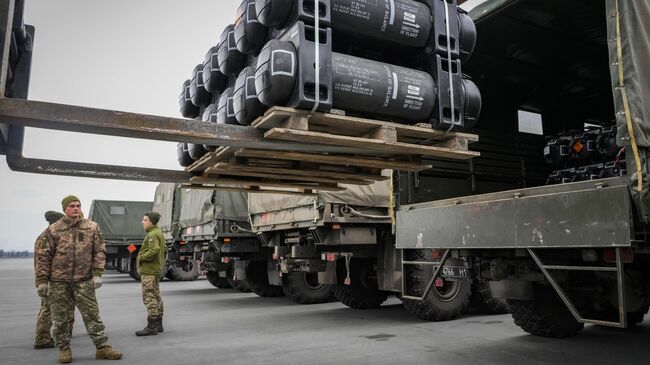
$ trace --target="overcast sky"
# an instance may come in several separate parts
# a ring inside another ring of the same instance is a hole
[[[223,28],[234,20],[238,0],[26,0],[25,22],[36,27],[29,99],[167,116],[180,117],[177,99],[183,81],[189,77],[195,65],[201,62],[207,50],[217,42]],[[34,239],[47,227],[43,215],[46,210],[61,210],[61,199],[68,194],[79,195],[86,216],[92,199],[152,201],[156,184],[110,180],[66,177],[20,173],[8,169],[4,156],[0,156],[0,250],[33,250]],[[98,136],[38,129],[27,129],[24,154],[28,157],[172,169],[179,169],[174,143]]]

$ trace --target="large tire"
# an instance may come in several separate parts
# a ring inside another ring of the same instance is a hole
[[[227,277],[221,277],[219,276],[219,272],[211,271],[207,271],[206,274],[207,280],[215,287],[221,289],[227,289],[232,288]]]
[[[375,264],[371,259],[357,259],[353,258],[350,262],[350,275],[351,285],[345,285],[342,283],[346,275],[345,265],[338,265],[338,270],[337,274],[340,283],[333,286],[333,293],[335,298],[346,306],[357,309],[365,309],[378,308],[388,298],[388,292],[382,291],[378,289],[378,285]]]
[[[284,294],[297,304],[314,304],[328,302],[332,297],[333,286],[331,285],[318,283],[318,277],[317,273],[297,272],[291,272],[283,276],[283,286]]]
[[[536,284],[534,284],[534,290],[535,300],[520,300],[508,299],[508,304],[516,325],[523,329],[525,332],[540,336],[560,338],[574,336],[584,328],[583,324],[576,321],[571,313],[555,292],[554,288]]]
[[[643,321],[645,316],[650,308],[649,306],[645,306],[644,309],[634,312],[628,312],[627,315],[627,324],[628,328],[632,328],[639,324]]]
[[[140,275],[137,271],[136,262],[136,256],[133,256],[131,260],[129,274],[130,277],[139,282],[141,281]]]
[[[199,275],[199,269],[198,265],[195,260],[191,260],[187,260],[181,261],[179,265],[172,264],[170,270],[172,273],[172,279],[175,281],[192,281],[197,279]]]
[[[441,288],[433,285],[426,296],[423,300],[407,299],[402,300],[404,306],[407,311],[421,319],[431,321],[444,321],[457,318],[468,307],[471,294],[471,280],[443,280]],[[408,291],[406,295],[420,297],[423,295],[431,278],[433,267],[429,265],[409,265],[405,270]],[[433,262],[432,254],[432,250],[423,249],[421,250],[409,250],[408,254],[412,256],[411,259],[415,261],[428,262]]]
[[[252,291],[257,295],[261,297],[278,297],[284,295],[282,286],[270,285],[268,280],[267,263],[266,261],[257,260],[255,261],[250,261],[247,266],[246,271],[246,281]]]
[[[509,312],[507,301],[504,299],[493,297],[491,289],[488,280],[476,278],[472,282],[472,292],[470,302],[470,306],[481,313],[496,314],[504,314]]]

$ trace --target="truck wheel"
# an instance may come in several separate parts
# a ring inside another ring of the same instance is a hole
[[[290,298],[294,302],[298,304],[314,304],[327,302],[331,299],[332,293],[332,285],[318,283],[318,277],[317,273],[297,272],[291,272],[283,276],[283,288],[284,294]]]
[[[472,282],[472,292],[470,302],[470,306],[483,313],[496,314],[504,314],[509,312],[506,299],[498,298],[493,296],[488,280],[476,278]]]
[[[547,337],[563,338],[575,335],[583,329],[584,325],[576,320],[557,295],[552,287],[548,287],[537,284],[534,284],[534,288],[535,300],[520,300],[508,299],[508,304],[511,312],[516,324],[526,332],[536,335]]]
[[[134,256],[131,260],[130,265],[129,276],[140,283],[140,279],[141,281],[140,275],[137,271],[136,264],[136,257]]]
[[[177,261],[178,265],[174,264],[169,268],[172,273],[172,277],[174,281],[192,281],[197,279],[199,275],[199,270],[195,260],[188,259],[183,261]]]
[[[647,306],[643,309],[635,312],[628,312],[627,315],[627,324],[628,328],[632,328],[639,324],[643,321],[645,316],[648,312],[649,308],[649,306]]]
[[[207,271],[206,274],[207,280],[215,287],[221,289],[228,289],[233,287],[229,284],[228,278],[224,277],[220,277],[218,272],[212,271]]]
[[[257,295],[263,297],[276,297],[283,296],[284,294],[281,286],[270,285],[268,279],[267,265],[266,261],[256,260],[258,261],[250,261],[246,268],[246,281],[252,291]]]
[[[431,321],[444,321],[456,318],[468,307],[471,294],[471,280],[449,280],[443,279],[442,282],[437,283],[432,286],[427,295],[423,300],[408,299],[401,299],[406,310],[421,319]],[[426,265],[409,265],[406,269],[406,277],[408,290],[407,295],[417,297],[421,297],[424,293],[432,275],[432,266]],[[413,261],[433,262],[432,254],[432,250],[424,250],[411,251]]]
[[[388,298],[388,293],[378,289],[377,275],[375,265],[373,261],[368,259],[358,259],[352,258],[350,262],[350,285],[346,285],[342,282],[346,275],[345,265],[337,264],[337,275],[340,283],[333,286],[333,293],[335,298],[346,306],[357,309],[366,309],[377,308]]]

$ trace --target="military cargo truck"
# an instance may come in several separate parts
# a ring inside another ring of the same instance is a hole
[[[397,193],[393,194],[392,171],[385,171],[386,180],[366,186],[349,186],[343,192],[322,192],[309,196],[299,196],[272,194],[249,194],[249,210],[253,230],[260,233],[265,245],[273,249],[273,255],[268,262],[268,278],[271,285],[283,286],[288,296],[299,298],[309,298],[314,301],[324,300],[330,287],[336,299],[353,308],[362,309],[379,307],[391,294],[401,295],[401,256],[395,248],[395,240],[392,233],[391,202]],[[474,300],[480,309],[493,312],[506,312],[505,302],[492,297],[489,287],[477,277],[474,282],[461,280],[455,275],[444,275],[434,284],[436,296],[427,300],[430,310],[423,312],[407,305],[409,309],[421,318],[429,320],[444,320],[454,318],[466,309],[472,296],[472,286],[476,287]],[[471,278],[475,261],[471,258],[459,257],[445,267],[447,271],[462,270]]]
[[[106,245],[106,269],[111,270],[116,270],[122,273],[127,273],[136,279],[138,278],[133,261],[137,253],[137,249],[141,246],[145,236],[145,232],[141,224],[142,218],[145,212],[151,211],[153,202],[133,201],[93,200],[89,212],[89,218],[98,224],[102,232]],[[134,249],[133,252],[129,251],[131,244]]]
[[[437,268],[426,277],[432,283],[447,259],[471,254],[480,258],[480,276],[490,281],[491,288],[508,301],[516,324],[527,332],[541,336],[564,337],[576,335],[586,323],[627,328],[642,321],[650,305],[648,230],[648,159],[650,111],[650,44],[650,8],[645,1],[506,1],[483,1],[469,12],[476,22],[479,38],[473,58],[465,67],[474,75],[484,98],[484,111],[476,126],[497,134],[510,134],[532,129],[549,138],[544,148],[535,148],[531,157],[547,165],[547,181],[530,181],[518,188],[497,187],[472,195],[453,190],[431,202],[401,206],[397,214],[396,234],[398,247],[406,254],[422,258],[402,265],[416,269],[428,264]],[[419,303],[430,294],[429,285],[409,298]],[[503,143],[502,148],[517,148],[517,140]],[[534,128],[523,112],[533,113]],[[600,136],[592,137],[594,127]],[[425,256],[436,251],[436,258]]]
[[[234,272],[236,257],[245,254],[255,254],[260,250],[258,237],[250,231],[247,213],[246,193],[218,190],[181,189],[177,184],[161,183],[156,190],[153,210],[161,214],[159,225],[165,235],[169,248],[169,256],[170,268],[167,276],[174,280],[195,280],[203,270],[209,282],[216,287],[223,288],[236,287],[246,292],[247,286],[236,279]]]
[[[182,207],[180,216],[181,234],[181,241],[185,252],[194,251],[195,262],[200,263],[201,270],[205,271],[209,282],[214,286],[220,288],[234,287],[243,291],[248,291],[246,284],[235,276],[234,269],[237,259],[241,255],[256,255],[260,249],[259,241],[256,235],[251,232],[247,214],[247,197],[245,193],[233,191],[213,190],[181,189],[181,195]]]
[[[165,273],[169,279],[181,281],[195,280],[199,275],[199,269],[197,264],[194,259],[194,245],[185,246],[186,242],[182,241],[180,234],[182,228],[181,223],[181,212],[183,208],[183,203],[187,203],[186,199],[182,199],[182,191],[176,184],[170,183],[161,183],[156,188],[154,196],[153,211],[158,212],[161,216],[158,226],[162,231],[165,237],[168,248],[168,261],[169,270]]]

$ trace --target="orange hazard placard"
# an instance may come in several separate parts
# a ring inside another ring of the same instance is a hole
[[[127,246],[127,250],[131,253],[135,252],[137,249],[137,247],[133,244],[129,244],[131,245]]]
[[[573,146],[574,151],[577,153],[579,153],[584,147],[584,145],[578,141],[577,140]]]

